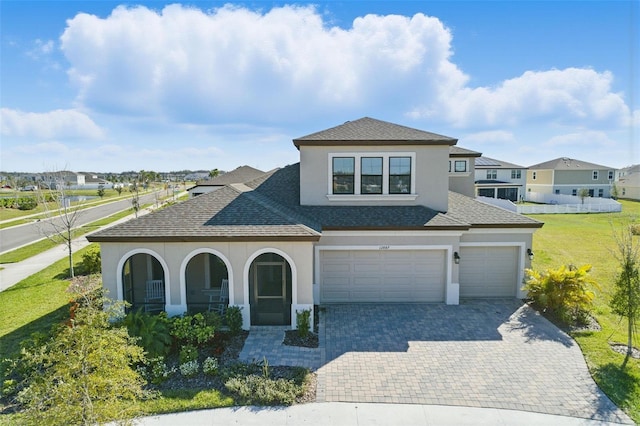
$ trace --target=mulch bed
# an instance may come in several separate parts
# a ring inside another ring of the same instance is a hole
[[[610,347],[615,351],[621,354],[626,355],[627,353],[627,345],[625,344],[613,343],[609,343]],[[640,359],[640,350],[634,347],[632,347],[632,352],[631,357],[635,359]]]
[[[306,337],[300,337],[297,330],[287,330],[285,333],[285,338],[283,344],[291,346],[296,346],[310,348],[318,348],[319,342],[318,335],[315,333],[309,332]]]

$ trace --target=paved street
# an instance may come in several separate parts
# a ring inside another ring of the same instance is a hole
[[[601,392],[591,377],[581,352],[575,341],[541,316],[516,300],[474,300],[455,306],[439,304],[329,305],[321,316],[320,348],[297,354],[302,364],[313,367],[318,364],[317,402],[350,402],[448,405],[519,410],[607,421],[632,423],[630,419]],[[284,345],[268,343],[265,333],[274,333],[274,329],[251,330],[243,352],[245,359],[260,359],[263,352],[271,365],[289,365],[295,362]],[[278,355],[278,348],[284,348]]]

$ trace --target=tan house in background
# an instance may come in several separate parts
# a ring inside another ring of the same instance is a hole
[[[620,169],[617,174],[616,185],[619,199],[620,198],[640,200],[640,165],[634,165]]]
[[[546,194],[578,195],[581,189],[587,189],[590,197],[610,198],[615,176],[615,168],[586,162],[566,157],[563,157],[530,166],[527,172],[526,188],[528,192],[534,192]]]

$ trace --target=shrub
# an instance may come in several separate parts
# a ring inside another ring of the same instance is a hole
[[[243,377],[235,377],[230,379],[225,383],[225,387],[231,392],[235,394],[246,404],[269,405],[292,405],[301,391],[301,387],[295,384],[293,380],[285,379],[272,379],[262,376],[250,375]]]
[[[85,275],[98,274],[101,272],[101,253],[99,248],[94,248],[85,252],[82,256],[82,260],[80,265],[82,273]]]
[[[147,380],[152,383],[157,385],[162,383],[169,379],[171,375],[175,374],[175,369],[169,369],[165,361],[164,357],[159,356],[154,358],[147,359],[146,364],[144,371],[144,375]]]
[[[300,311],[296,311],[297,326],[298,334],[301,338],[305,338],[309,333],[311,326],[310,320],[311,314],[311,310],[309,309]]]
[[[176,338],[179,342],[196,346],[200,346],[213,339],[215,333],[215,329],[212,325],[208,325],[202,312],[192,315],[187,315],[175,318],[172,320],[171,331],[171,335]]]
[[[633,236],[634,235],[640,235],[640,224],[633,224],[631,225],[630,226],[630,230]]]
[[[172,340],[170,333],[170,323],[168,318],[165,313],[154,315],[145,312],[141,310],[137,310],[129,313],[125,318],[124,322],[131,336],[139,337],[138,344],[144,348],[148,356],[152,358],[160,356],[166,356],[171,348]]]
[[[529,269],[525,270],[526,275],[524,289],[532,300],[544,311],[548,311],[567,323],[579,323],[585,321],[593,305],[594,293],[589,287],[598,288],[597,284],[589,275],[592,265],[585,265],[579,268],[572,266],[562,266],[556,270],[548,269],[542,273]]]
[[[185,377],[193,377],[198,373],[199,369],[199,364],[197,360],[193,360],[185,363],[182,363],[179,367],[180,373]]]
[[[180,348],[179,356],[179,360],[180,364],[182,364],[193,361],[198,359],[199,355],[198,350],[195,346],[188,344]]]
[[[36,208],[38,203],[36,199],[35,198],[27,197],[22,197],[17,200],[17,208],[20,210],[32,210]]]
[[[237,335],[242,329],[242,318],[241,307],[235,306],[229,306],[225,313],[225,318],[228,326],[232,335]]]
[[[219,363],[218,365],[218,360],[214,357],[209,357],[207,358],[206,358],[203,364],[203,372],[208,375],[216,375],[218,371]]]

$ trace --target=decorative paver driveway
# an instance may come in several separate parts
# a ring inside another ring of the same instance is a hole
[[[433,404],[513,409],[622,422],[632,422],[598,388],[588,372],[582,353],[575,341],[527,306],[516,300],[474,301],[455,306],[438,304],[334,305],[327,306],[324,314],[326,364],[318,370],[318,401],[337,401]]]
[[[527,306],[516,300],[463,301],[457,306],[438,304],[358,304],[325,306],[321,316],[320,347],[312,352],[305,351],[303,358],[318,363],[317,401],[400,403],[449,405],[522,410],[616,422],[632,423],[629,417],[614,405],[598,388],[588,372],[583,356],[575,341]],[[261,335],[252,330],[243,351],[245,357],[261,358],[256,339]],[[284,348],[276,338],[276,345],[267,358],[271,365],[279,365],[277,347]],[[282,354],[289,362],[292,354]]]

